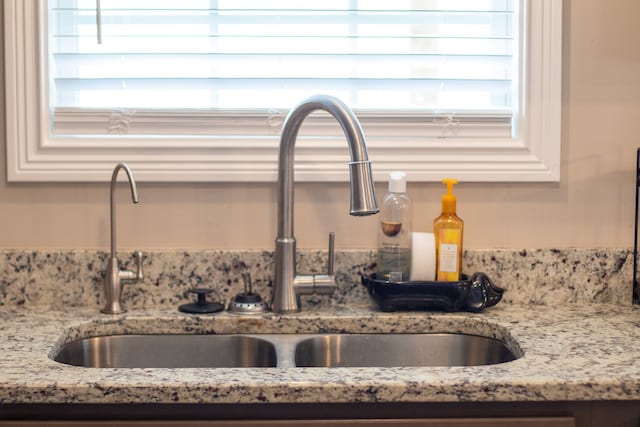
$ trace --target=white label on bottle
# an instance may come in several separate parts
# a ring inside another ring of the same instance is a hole
[[[458,244],[447,244],[443,243],[440,244],[439,259],[439,263],[440,271],[445,272],[457,272],[457,260]]]

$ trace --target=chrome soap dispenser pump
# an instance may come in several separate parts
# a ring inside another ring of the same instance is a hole
[[[137,269],[135,273],[128,270],[121,270],[116,253],[117,246],[116,237],[115,192],[118,174],[120,170],[124,170],[128,178],[133,203],[138,204],[137,186],[132,172],[128,165],[124,163],[118,163],[114,169],[111,179],[110,188],[110,236],[111,244],[109,261],[108,261],[104,284],[106,303],[101,312],[107,314],[118,314],[126,312],[121,302],[122,292],[122,285],[126,282],[136,282],[144,279],[143,268],[143,257],[140,251],[133,252],[136,259]]]

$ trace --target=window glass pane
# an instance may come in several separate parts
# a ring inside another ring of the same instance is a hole
[[[514,93],[517,24],[514,19],[517,2],[513,0],[328,0],[309,1],[289,0],[165,0],[105,0],[101,1],[102,45],[97,43],[96,0],[57,0],[49,2],[51,90],[51,104],[54,108],[151,109],[258,109],[287,109],[305,97],[320,92],[339,97],[356,110],[413,111],[434,111],[510,113],[517,102]]]

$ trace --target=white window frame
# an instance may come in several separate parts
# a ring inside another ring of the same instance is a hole
[[[39,48],[44,42],[38,0],[4,0],[5,40],[5,72],[7,151],[7,177],[10,182],[73,181],[106,181],[116,162],[127,161],[134,171],[137,181],[176,182],[224,181],[231,182],[268,182],[277,180],[277,134],[269,137],[218,136],[213,145],[211,137],[113,139],[109,138],[52,138],[48,100],[48,83],[41,72],[46,68]],[[446,176],[454,176],[463,181],[488,182],[558,182],[560,178],[562,0],[520,0],[522,4],[520,18],[526,20],[527,32],[518,41],[526,47],[519,78],[524,84],[524,102],[518,107],[518,137],[506,140],[455,138],[419,140],[403,137],[401,128],[397,138],[378,138],[367,134],[367,125],[363,122],[375,179],[383,182],[392,170],[404,170],[412,181],[436,181]],[[329,138],[302,138],[296,148],[295,175],[296,181],[348,181],[348,150],[340,132]],[[373,127],[385,128],[385,118],[367,118]],[[281,124],[282,116],[270,117],[270,123]],[[318,126],[327,126],[331,119],[317,120]],[[249,114],[235,120],[255,120]],[[159,118],[146,117],[151,126]],[[195,121],[211,119],[197,116]]]

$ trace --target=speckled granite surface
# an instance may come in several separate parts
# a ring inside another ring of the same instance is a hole
[[[266,315],[256,318],[243,318],[229,314],[197,317],[164,311],[135,311],[123,316],[96,315],[93,310],[36,313],[24,308],[2,309],[2,330],[0,334],[0,403],[205,403],[406,402],[640,400],[640,308],[611,305],[572,305],[567,307],[499,305],[480,314],[404,313],[388,314],[372,311],[370,307],[334,307],[328,310],[310,310],[300,314],[287,316]],[[295,368],[111,369],[73,367],[49,359],[66,340],[98,334],[131,333],[219,333],[418,332],[440,332],[444,331],[490,336],[502,339],[522,358],[508,363],[477,367],[371,368]]]
[[[464,271],[485,271],[507,291],[503,302],[479,314],[418,312],[381,313],[359,283],[359,274],[373,269],[373,251],[339,252],[336,261],[338,291],[330,298],[309,298],[303,302],[303,312],[297,315],[241,317],[226,313],[194,317],[176,312],[176,307],[189,299],[188,288],[200,286],[214,286],[216,299],[227,301],[242,288],[241,273],[250,272],[257,290],[268,298],[270,294],[272,253],[257,251],[219,252],[153,252],[147,254],[145,282],[126,286],[124,300],[131,311],[121,316],[101,315],[101,277],[106,254],[95,252],[0,252],[0,403],[155,403],[452,402],[640,400],[640,308],[631,305],[631,258],[629,250],[569,250],[504,250],[466,251]],[[58,363],[50,359],[66,341],[87,336],[122,333],[239,333],[248,334],[330,332],[460,332],[502,339],[521,359],[506,363],[479,367],[381,368],[303,368],[115,369],[78,368]],[[304,252],[299,259],[299,271],[321,271],[326,259],[323,252]]]
[[[463,270],[468,273],[484,271],[500,286],[507,289],[504,299],[504,303],[560,305],[571,303],[609,303],[631,305],[632,259],[631,251],[626,249],[576,249],[514,250],[501,249],[497,250],[465,250]],[[124,304],[132,308],[176,307],[194,297],[187,292],[192,287],[210,287],[215,289],[211,299],[226,303],[243,288],[242,273],[249,272],[256,291],[266,298],[270,297],[273,266],[273,253],[268,251],[219,251],[169,252],[152,251],[145,253],[145,279],[142,283],[127,284],[124,289]],[[69,251],[65,252],[39,251],[0,251],[0,306],[49,307],[53,309],[65,309],[70,306],[99,307],[103,302],[101,283],[106,263],[106,253],[93,251]],[[375,251],[337,251],[335,267],[338,290],[330,297],[305,297],[305,306],[327,306],[333,304],[366,304],[370,298],[360,283],[360,274],[375,271]],[[298,271],[302,273],[322,272],[326,263],[326,253],[321,251],[300,251],[298,258]],[[122,267],[135,265],[131,254],[121,254]]]

